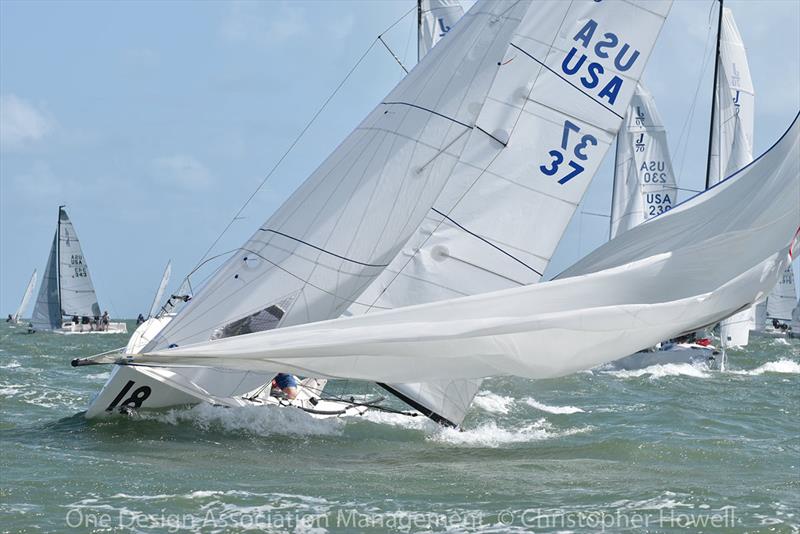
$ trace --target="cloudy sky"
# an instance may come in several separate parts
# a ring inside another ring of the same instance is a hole
[[[33,268],[43,271],[55,227],[58,204],[66,204],[83,244],[101,305],[116,316],[134,316],[148,307],[164,266],[171,257],[176,278],[190,270],[318,108],[376,37],[415,5],[413,1],[169,2],[22,2],[0,1],[0,311],[13,312]],[[712,0],[676,0],[643,78],[660,106],[681,188],[701,188],[704,176],[710,96],[712,37]],[[242,243],[400,79],[402,71],[384,49],[375,46],[303,139],[214,249],[222,253]],[[800,0],[728,0],[745,41],[756,92],[756,154],[766,149],[781,135],[800,108]],[[550,268],[553,275],[606,240],[608,220],[580,212],[574,219]],[[593,182],[580,211],[606,214],[610,211],[611,153]],[[414,19],[408,15],[384,37],[399,57],[409,64],[415,63]]]

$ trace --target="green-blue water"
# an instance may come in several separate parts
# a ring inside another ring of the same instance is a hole
[[[10,532],[91,532],[128,531],[234,532],[249,529],[271,532],[445,532],[653,531],[735,531],[798,532],[800,524],[800,341],[756,339],[747,350],[730,352],[730,371],[724,373],[687,365],[658,366],[634,372],[588,372],[553,380],[492,379],[486,382],[460,432],[442,429],[429,421],[385,414],[350,419],[318,420],[292,409],[268,408],[229,409],[206,406],[87,422],[80,413],[108,376],[108,367],[70,368],[69,359],[123,346],[128,336],[26,335],[4,324],[0,329],[0,530]],[[356,384],[339,385],[363,393]]]

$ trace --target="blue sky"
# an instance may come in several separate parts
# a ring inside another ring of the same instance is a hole
[[[55,226],[58,204],[66,204],[81,239],[101,304],[114,315],[130,317],[147,310],[167,259],[173,259],[174,282],[189,271],[328,95],[378,34],[413,7],[413,1],[171,2],[19,2],[0,1],[0,310],[13,312],[33,267],[43,270]],[[711,52],[711,0],[676,0],[643,78],[660,106],[681,187],[700,188],[704,177],[712,68],[701,59]],[[400,79],[402,71],[383,48],[376,46],[277,172],[214,249],[220,253],[240,245]],[[756,92],[756,153],[766,150],[780,135],[800,108],[800,2],[793,0],[728,0],[745,41]],[[549,271],[556,273],[606,240],[608,220],[579,213],[571,225]],[[609,213],[612,155],[608,155],[587,194],[581,211]],[[387,43],[410,65],[415,61],[414,20],[410,15],[386,34]]]

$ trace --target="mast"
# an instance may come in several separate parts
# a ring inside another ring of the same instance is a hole
[[[419,37],[421,32],[422,20],[422,0],[417,0],[417,46],[417,52],[418,50],[417,59],[418,63],[420,59],[420,51],[419,44],[420,40]]]
[[[719,0],[719,9],[716,42],[716,46],[714,62],[714,72],[712,82],[712,93],[711,116],[709,134],[707,164],[707,171],[705,185],[707,190],[709,186],[711,168],[712,150],[713,133],[715,125],[715,113],[717,86],[717,78],[720,59],[720,46],[721,30],[723,11],[723,4],[724,0]]]
[[[61,292],[61,274],[60,269],[61,259],[60,250],[61,244],[60,223],[61,219],[60,215],[65,205],[59,205],[57,226],[56,253],[56,274],[58,295],[59,324],[63,321],[62,297]]]

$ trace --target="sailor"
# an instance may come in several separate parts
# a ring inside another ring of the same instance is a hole
[[[6,322],[12,322],[13,320],[13,318],[11,314],[8,314],[8,316],[6,320]]]
[[[108,330],[109,322],[109,318],[108,313],[109,312],[105,311],[104,312],[101,319],[101,330],[106,331]]]
[[[137,318],[136,322],[137,326],[145,322],[145,319],[141,313],[140,313]]]
[[[297,380],[292,374],[279,373],[273,378],[271,395],[276,396],[281,396],[280,394],[285,395],[289,400],[296,398],[298,392],[297,389]],[[279,393],[279,395],[275,395],[275,393]]]

